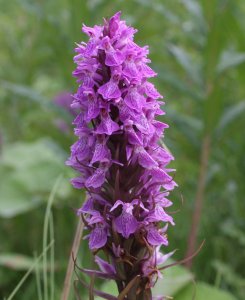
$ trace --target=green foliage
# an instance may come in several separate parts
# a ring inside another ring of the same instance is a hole
[[[170,268],[165,270],[163,274],[163,279],[158,280],[158,281],[155,286],[153,291],[153,295],[158,296],[156,295],[174,296],[186,286],[193,280],[193,275],[183,267],[179,266],[174,266],[176,267]],[[102,285],[101,288],[102,291],[107,293],[111,293],[112,295],[117,296],[118,294],[117,288],[116,284],[112,281],[108,281],[108,282]],[[99,297],[96,298],[100,299]]]
[[[222,291],[212,286],[205,283],[199,282],[195,284],[189,285],[182,291],[176,295],[175,300],[189,300],[195,298],[193,299],[200,300],[212,299],[219,300],[237,300],[230,293]]]
[[[54,181],[60,173],[65,172],[67,173],[67,169],[63,164],[64,158],[63,154],[52,141],[44,140],[39,140],[32,143],[25,143],[21,142],[10,144],[3,149],[2,160],[2,176],[3,178],[0,183],[1,190],[0,201],[0,216],[5,217],[12,217],[19,213],[22,213],[27,211],[33,209],[43,201],[45,196],[47,196],[52,186]],[[59,190],[58,194],[61,197],[65,197],[69,192],[70,186],[66,179]]]
[[[62,0],[46,1],[14,0],[10,1],[0,0],[0,66],[0,260],[0,299],[8,297],[23,277],[23,273],[33,261],[33,253],[41,253],[48,241],[42,242],[44,215],[50,193],[58,176],[64,174],[46,220],[46,233],[52,231],[52,219],[55,242],[55,264],[53,249],[47,258],[53,273],[43,274],[47,266],[34,267],[18,294],[20,300],[53,298],[59,298],[76,223],[74,209],[80,207],[83,197],[83,192],[72,189],[69,184],[70,171],[64,164],[74,138],[71,125],[72,117],[65,111],[54,104],[53,98],[62,91],[73,92],[76,84],[71,75],[74,66],[72,62],[74,43],[85,39],[80,31],[81,23],[92,25],[121,9],[125,19],[139,30],[135,40],[142,45],[149,44],[152,66],[160,75],[153,80],[166,99],[166,115],[163,120],[171,125],[164,142],[177,158],[172,167],[177,168],[176,179],[180,187],[173,196],[174,210],[180,210],[175,216],[176,226],[170,229],[169,237],[170,245],[166,250],[180,249],[173,259],[183,258],[187,247],[187,239],[196,191],[200,162],[201,145],[205,136],[209,136],[211,141],[201,224],[199,231],[199,241],[205,238],[206,243],[200,254],[195,258],[192,275],[179,266],[165,271],[162,283],[156,287],[169,294],[177,294],[176,299],[191,299],[195,288],[197,299],[234,299],[206,283],[230,292],[238,300],[244,299],[245,254],[242,250],[244,246],[245,219],[244,186],[245,163],[244,158],[245,141],[244,136],[245,120],[244,116],[245,82],[244,16],[245,8],[244,1],[220,0],[208,1],[204,0],[154,1],[138,0],[128,1],[114,0]],[[91,254],[84,242],[79,255],[80,262],[87,267],[91,266]],[[57,126],[57,119],[67,123],[67,131],[63,132]],[[48,281],[48,296],[43,295],[43,283]],[[195,273],[196,285],[192,280]]]
[[[20,270],[28,270],[34,263],[35,262],[33,258],[24,255],[9,253],[5,253],[7,254],[2,253],[0,256],[0,265],[17,271]]]
[[[157,296],[157,295],[174,296],[180,291],[187,285],[191,283],[193,280],[193,274],[191,274],[191,272],[180,266],[174,266],[174,267],[167,269],[163,272],[163,279],[158,280],[158,281],[155,286],[153,294]]]
[[[192,274],[183,267],[179,266],[175,266],[175,267],[165,270],[163,275],[163,279],[159,279],[153,290],[153,295],[158,296],[160,295],[175,299],[176,300],[188,300],[193,299],[200,300],[204,300],[208,299],[213,300],[237,300],[229,293],[224,291],[203,282],[195,282]],[[109,281],[101,286],[101,291],[117,296],[118,294],[116,285],[113,281]],[[102,299],[99,297],[94,298],[97,300]]]

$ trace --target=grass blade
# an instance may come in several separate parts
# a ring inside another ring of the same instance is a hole
[[[37,290],[38,300],[42,300],[43,299],[42,294],[41,285],[40,272],[40,268],[38,268],[38,264],[35,265],[35,270]],[[35,252],[34,257],[35,257],[35,261],[37,264],[37,256]]]
[[[53,239],[40,255],[34,263],[22,278],[10,295],[6,300],[12,300],[16,294],[19,290],[20,288],[28,277],[30,275],[41,260],[43,257],[52,246],[54,244],[54,240]]]
[[[55,259],[55,249],[53,245],[50,250],[50,300],[54,300],[54,296],[55,278],[55,272],[54,267],[55,267],[54,263]],[[50,218],[50,239],[53,240],[54,238],[54,230],[53,215],[51,211]]]
[[[62,178],[62,175],[60,175],[57,179],[54,185],[49,197],[47,206],[45,214],[44,222],[43,235],[43,249],[45,249],[48,242],[48,232],[50,224],[51,213],[51,209],[54,199],[55,195],[59,185]],[[47,261],[47,254],[46,252],[43,256],[43,282],[44,296],[44,300],[51,300],[49,299],[48,298],[48,280]]]

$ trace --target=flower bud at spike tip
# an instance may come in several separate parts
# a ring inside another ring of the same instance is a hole
[[[125,21],[120,20],[120,11],[111,18],[104,21],[104,25],[91,28],[84,25],[82,30],[90,38],[87,43],[76,44],[74,61],[77,66],[73,74],[77,79],[79,86],[77,91],[73,96],[72,107],[79,111],[74,121],[76,135],[78,139],[71,148],[71,156],[66,163],[78,172],[78,176],[71,181],[75,188],[85,188],[87,192],[87,200],[78,211],[78,215],[82,215],[88,230],[89,248],[98,255],[101,249],[107,254],[108,262],[96,255],[95,259],[101,271],[94,271],[94,275],[114,276],[119,290],[129,300],[144,300],[144,293],[150,300],[151,294],[151,289],[161,275],[158,269],[158,265],[164,262],[172,253],[163,256],[160,252],[160,247],[166,247],[168,243],[166,231],[169,224],[174,225],[173,218],[165,211],[172,203],[167,198],[170,192],[176,185],[169,173],[174,170],[166,168],[173,157],[161,144],[164,129],[169,127],[155,118],[160,115],[165,115],[159,106],[163,104],[158,100],[162,97],[152,83],[147,80],[157,74],[149,67],[148,46],[140,47],[134,41],[135,29],[126,25]]]

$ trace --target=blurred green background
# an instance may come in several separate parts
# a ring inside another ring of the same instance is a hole
[[[101,24],[103,17],[109,17],[120,9],[125,20],[139,30],[135,40],[141,45],[149,44],[153,69],[160,74],[153,81],[165,98],[167,115],[163,119],[171,126],[166,132],[165,142],[176,158],[172,166],[177,169],[175,178],[180,187],[173,193],[176,226],[169,229],[169,245],[165,251],[178,250],[174,256],[175,260],[185,257],[196,199],[202,202],[196,249],[204,238],[206,242],[198,256],[194,258],[191,272],[179,267],[166,271],[165,284],[157,286],[157,290],[178,300],[191,299],[196,292],[196,300],[205,299],[245,299],[245,157],[245,6],[245,0],[178,0],[174,1],[154,0],[111,1],[107,0],[0,0],[0,120],[0,299],[7,299],[28,269],[30,274],[18,291],[14,299],[25,300],[31,299],[46,300],[59,299],[77,221],[74,209],[80,207],[84,197],[83,192],[73,190],[68,181],[74,173],[63,164],[69,154],[69,147],[74,141],[71,123],[72,115],[59,104],[70,100],[66,93],[75,92],[77,85],[71,75],[74,68],[73,59],[74,43],[87,39],[81,32],[82,22],[88,25]],[[79,254],[79,264],[90,266],[90,253],[83,241]],[[53,237],[55,241],[47,251],[42,251]],[[105,287],[98,282],[98,288],[113,289],[112,285]],[[57,182],[54,198],[49,194]],[[40,262],[34,258],[41,254]],[[81,288],[81,296],[87,293]],[[75,299],[72,291],[70,299]],[[35,268],[30,270],[36,260]]]

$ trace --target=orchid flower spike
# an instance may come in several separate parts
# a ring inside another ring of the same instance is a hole
[[[156,118],[164,113],[160,107],[163,103],[158,100],[162,97],[149,79],[157,75],[149,66],[148,47],[141,47],[134,42],[135,29],[126,25],[125,21],[121,20],[119,12],[99,26],[89,27],[83,25],[83,31],[89,38],[87,43],[77,44],[74,61],[77,66],[73,74],[77,79],[79,85],[77,91],[73,96],[73,105],[78,113],[74,121],[77,140],[71,148],[71,156],[66,163],[78,172],[78,176],[72,180],[73,186],[78,189],[87,189],[87,200],[78,211],[78,215],[82,215],[87,224],[89,243],[90,249],[97,255],[95,259],[100,270],[94,270],[94,274],[104,278],[115,278],[119,295],[123,293],[127,300],[138,300],[153,299],[151,290],[157,279],[161,276],[158,265],[167,259],[172,253],[163,256],[160,252],[160,247],[168,246],[167,230],[168,224],[174,225],[173,217],[168,214],[167,209],[172,203],[167,197],[176,184],[170,174],[173,170],[166,167],[174,158],[162,144],[163,132],[169,126]],[[99,257],[100,249],[107,253],[109,260],[105,261]]]

